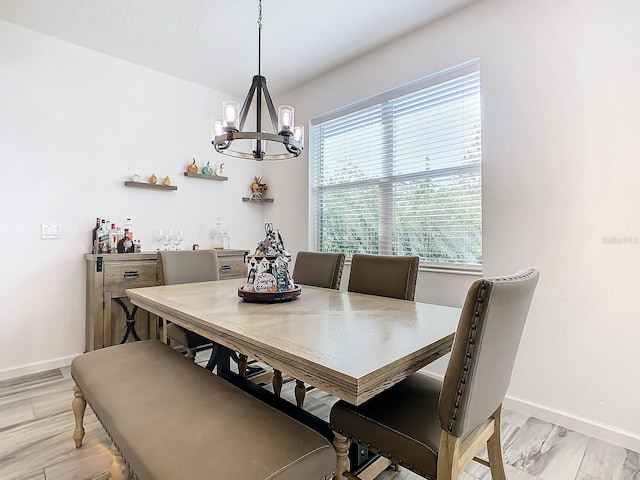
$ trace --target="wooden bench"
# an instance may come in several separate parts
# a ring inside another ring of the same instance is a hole
[[[90,405],[113,442],[112,449],[114,456],[111,472],[113,480],[128,479],[132,474],[139,480],[153,479],[160,480],[192,479],[277,480],[329,480],[335,473],[336,455],[331,443],[321,435],[190,361],[160,342],[150,340],[114,346],[83,354],[73,360],[70,372],[75,381],[73,407],[76,422],[73,437],[79,449],[84,436],[83,419],[86,403]]]

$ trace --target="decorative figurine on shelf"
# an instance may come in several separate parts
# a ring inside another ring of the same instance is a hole
[[[140,182],[140,176],[137,174],[133,174],[132,176],[131,174],[130,180],[134,182]]]
[[[199,169],[196,163],[196,160],[194,156],[192,163],[188,165],[187,170],[188,172],[193,173],[197,173]]]
[[[213,173],[213,169],[210,165],[210,162],[207,162],[207,165],[202,169],[202,173],[206,175],[212,175]]]
[[[263,198],[264,194],[268,189],[268,185],[263,182],[262,176],[256,176],[251,186],[252,193],[251,196],[251,200],[259,200]]]
[[[152,174],[150,178],[149,179],[149,183],[152,184],[156,184],[157,182],[157,178],[155,174]]]
[[[216,170],[215,173],[216,176],[224,176],[224,162],[220,164]]]
[[[265,226],[266,235],[264,240],[260,241],[253,256],[249,257],[249,274],[244,288],[245,292],[270,293],[286,292],[294,290],[295,286],[288,269],[288,265],[291,256],[284,246],[282,236],[279,231],[274,231],[272,223],[267,223]]]
[[[163,181],[163,185],[168,186],[170,186],[171,185],[171,181],[169,176],[166,176]]]

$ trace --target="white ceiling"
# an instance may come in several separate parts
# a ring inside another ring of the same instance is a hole
[[[0,0],[0,19],[94,50],[241,97],[246,94],[253,75],[257,74],[257,32],[258,0]],[[262,73],[267,79],[271,95],[286,91],[400,36],[419,28],[471,3],[473,0],[263,0],[262,59]]]

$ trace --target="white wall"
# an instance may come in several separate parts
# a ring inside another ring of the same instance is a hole
[[[296,121],[308,122],[312,117],[479,56],[483,89],[483,270],[486,275],[507,274],[527,265],[539,268],[541,278],[523,337],[509,393],[511,406],[640,450],[640,415],[636,414],[640,388],[637,371],[640,324],[635,296],[640,272],[640,189],[636,188],[640,177],[640,134],[640,31],[637,27],[640,4],[634,0],[482,0],[472,6],[321,77],[281,99],[296,107]],[[307,209],[308,169],[306,159],[265,166],[265,176],[278,192],[278,209],[270,218],[285,234],[291,251],[308,248]],[[467,288],[475,277],[421,272],[418,285],[417,300],[460,306]],[[632,238],[632,243],[610,244],[602,240],[606,237]],[[443,373],[443,361],[433,371]]]
[[[231,247],[252,249],[263,236],[260,206],[242,203],[241,197],[248,195],[251,178],[261,173],[261,166],[253,162],[225,162],[229,182],[216,182],[183,177],[186,166],[194,156],[202,166],[208,161],[215,165],[229,158],[215,153],[210,143],[210,119],[220,111],[222,101],[229,95],[127,63],[0,21],[0,157],[2,164],[0,199],[2,205],[0,253],[2,271],[0,278],[0,379],[70,363],[69,359],[83,351],[85,320],[85,276],[83,254],[90,250],[90,232],[97,216],[122,224],[127,216],[133,218],[135,235],[142,240],[144,250],[153,249],[152,230],[157,227],[185,230],[184,248],[197,241],[202,248],[211,246],[210,232],[217,216],[230,231]],[[171,192],[123,187],[123,182],[132,174],[170,176],[178,191]],[[60,223],[61,240],[40,241],[40,223]]]

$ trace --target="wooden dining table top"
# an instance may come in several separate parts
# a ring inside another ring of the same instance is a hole
[[[274,303],[249,303],[238,297],[239,280],[231,280],[129,289],[125,291],[133,304],[206,337],[222,345],[265,363],[272,367],[355,405],[359,405],[450,351],[461,310],[456,308],[307,286],[302,285],[302,294],[293,301]]]

